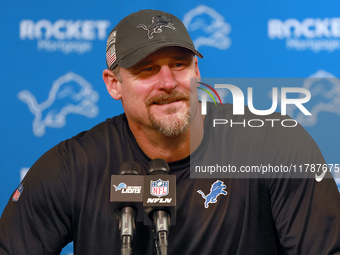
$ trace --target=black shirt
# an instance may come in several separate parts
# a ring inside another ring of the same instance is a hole
[[[199,148],[189,157],[169,164],[171,171],[177,177],[177,224],[170,227],[169,244],[169,254],[334,254],[340,251],[340,198],[334,180],[328,177],[318,183],[312,178],[230,178],[224,174],[205,178],[190,178],[190,173],[195,165],[201,165],[206,158],[222,165],[231,164],[238,167],[242,165],[277,164],[324,163],[324,159],[315,143],[301,127],[291,128],[273,128],[269,126],[258,128],[233,128],[225,126],[213,130],[211,124],[214,118],[231,118],[231,105],[226,105],[218,109],[210,104],[205,122],[205,131],[203,140]],[[120,254],[120,235],[118,229],[118,219],[111,219],[110,202],[110,175],[118,175],[120,166],[123,162],[131,160],[138,162],[141,166],[144,175],[150,160],[139,147],[129,128],[124,114],[108,120],[89,130],[59,144],[43,155],[32,167],[22,182],[23,188],[17,201],[10,200],[4,211],[0,221],[0,254],[58,254],[67,243],[74,241],[74,254]],[[153,243],[151,229],[139,222],[136,227],[134,254],[153,254]],[[222,193],[209,200],[205,198],[211,193],[215,183],[222,184]],[[247,115],[235,118],[252,118],[248,112]]]

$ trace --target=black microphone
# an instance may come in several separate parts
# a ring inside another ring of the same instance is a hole
[[[119,217],[119,226],[122,240],[121,253],[123,255],[128,255],[132,254],[132,244],[135,227],[135,220],[142,223],[143,219],[142,207],[143,201],[143,194],[144,176],[140,175],[141,173],[140,165],[135,162],[129,161],[123,163],[120,168],[120,175],[111,175],[111,191],[110,195],[111,209],[111,217]]]
[[[148,171],[148,175],[144,179],[144,198],[143,202],[144,214],[144,225],[154,225],[156,237],[156,244],[155,242],[156,249],[159,249],[160,254],[165,255],[167,254],[167,247],[168,245],[167,240],[169,232],[169,225],[176,225],[176,176],[172,175],[169,175],[170,170],[166,161],[162,159],[155,159],[149,162]]]

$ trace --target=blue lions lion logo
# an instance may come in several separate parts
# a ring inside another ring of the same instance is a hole
[[[205,208],[208,208],[210,203],[216,203],[217,201],[217,197],[222,194],[223,195],[227,195],[227,191],[223,190],[227,187],[226,186],[223,181],[218,180],[217,181],[213,183],[211,187],[210,192],[208,195],[206,195],[200,190],[197,191],[198,193],[202,195],[203,199],[205,199],[205,203],[204,204]]]
[[[113,186],[115,187],[115,191],[121,190],[122,189],[126,189],[127,187],[127,185],[126,184],[122,182],[122,184],[121,182],[118,186],[114,185]]]

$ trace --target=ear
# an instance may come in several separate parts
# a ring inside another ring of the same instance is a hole
[[[103,72],[103,79],[106,85],[107,90],[111,97],[117,100],[120,100],[121,98],[121,84],[116,76],[111,70],[107,69],[106,68]]]
[[[198,65],[198,61],[197,57],[194,57],[195,66],[195,70],[197,77],[197,78],[201,78],[201,77]]]

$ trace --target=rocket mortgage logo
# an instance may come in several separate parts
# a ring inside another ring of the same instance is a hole
[[[304,115],[309,116],[313,115],[307,109],[304,104],[308,103],[311,98],[311,94],[308,89],[300,87],[271,87],[271,107],[268,109],[256,109],[254,105],[254,98],[253,87],[247,87],[247,92],[246,96],[238,86],[228,83],[209,85],[208,83],[198,82],[201,85],[197,88],[204,93],[200,93],[201,109],[202,116],[207,114],[207,102],[212,100],[216,106],[223,105],[221,95],[226,90],[227,94],[231,94],[232,100],[232,107],[233,115],[245,115],[245,108],[246,102],[250,112],[256,116],[268,116],[268,118],[260,118],[246,119],[236,122],[231,119],[213,119],[213,127],[220,125],[227,125],[231,127],[239,126],[248,127],[262,127],[267,123],[273,127],[276,125],[280,125],[283,127],[294,127],[298,125],[297,121],[288,117],[287,114],[287,106],[292,107],[292,106],[298,108]],[[280,112],[283,117],[287,115],[287,119],[282,118],[278,119],[269,117],[275,112]],[[217,90],[221,91],[218,94]]]

